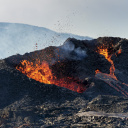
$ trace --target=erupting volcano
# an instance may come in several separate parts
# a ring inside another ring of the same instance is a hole
[[[112,58],[113,56],[118,59],[121,55],[122,56],[121,40],[117,38],[114,42],[110,42],[115,38],[110,38],[109,42],[107,43],[100,38],[99,39],[98,45],[95,45],[97,42],[94,45],[94,42],[86,41],[84,42],[73,39],[69,39],[65,41],[64,45],[63,45],[59,47],[49,47],[40,51],[36,51],[32,53],[24,55],[23,59],[21,56],[21,61],[17,63],[16,69],[18,70],[30,78],[45,84],[53,84],[58,86],[67,88],[73,91],[80,93],[84,92],[90,86],[92,81],[91,80],[90,78],[103,81],[111,88],[111,87],[115,89],[117,93],[122,94],[120,95],[128,96],[128,92],[127,91],[128,88],[127,81],[125,85],[125,81],[119,79],[121,75],[117,73],[118,67],[117,62],[115,63]],[[87,82],[86,78],[90,80],[90,81]],[[107,40],[107,37],[102,39]],[[114,64],[114,63],[116,64],[116,69]],[[116,72],[117,74],[114,73]]]
[[[78,128],[86,127],[119,128],[128,128],[128,39],[117,37],[101,37],[93,39],[88,37],[83,37],[71,34],[54,32],[46,28],[22,24],[8,23],[0,23],[0,45],[1,43],[0,52],[0,128],[28,128],[26,127],[35,128],[48,128],[69,127]],[[126,32],[122,30],[121,36]],[[117,2],[115,2],[114,6],[118,6]]]
[[[38,60],[34,66],[33,62],[30,62],[26,60],[24,60],[21,62],[21,66],[17,66],[16,69],[18,70],[29,77],[30,78],[35,79],[35,80],[40,82],[42,83],[49,84],[53,84],[57,85],[61,87],[64,87],[76,92],[81,93],[85,91],[86,89],[85,85],[80,81],[71,77],[66,77],[59,79],[55,76],[54,75],[52,72],[52,71],[49,67],[48,63],[45,61],[41,63]]]

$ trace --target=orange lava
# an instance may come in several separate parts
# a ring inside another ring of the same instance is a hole
[[[108,52],[107,48],[100,47],[102,48],[98,48],[98,53],[102,55],[104,55],[104,56],[111,64],[110,71],[110,75],[112,75],[116,78],[115,74],[114,76],[115,67],[113,61],[112,62],[111,57],[108,53]]]
[[[124,96],[128,97],[128,92],[124,90],[121,86],[121,84],[128,86],[127,84],[120,82],[117,78],[114,73],[115,72],[115,68],[114,63],[111,59],[111,55],[108,54],[108,49],[103,46],[102,47],[98,47],[98,51],[97,52],[102,55],[111,63],[110,72],[109,74],[103,73],[101,72],[97,69],[95,72],[95,77],[99,79],[101,79],[115,89],[117,90],[115,91],[121,92]],[[117,54],[120,54],[121,52],[121,50],[119,50]]]
[[[100,70],[96,69],[98,70],[95,70],[95,74],[100,73]]]
[[[121,54],[122,50],[120,49],[119,49],[117,54]]]
[[[21,66],[17,66],[16,69],[18,70],[29,77],[30,78],[35,79],[37,81],[47,84],[53,84],[57,85],[61,87],[64,87],[76,92],[81,93],[85,91],[86,89],[85,85],[81,82],[70,77],[66,77],[64,78],[58,79],[53,75],[52,71],[49,67],[48,63],[44,61],[43,63],[42,61],[42,64],[38,61],[35,66],[33,63],[26,60],[24,60],[21,62]]]

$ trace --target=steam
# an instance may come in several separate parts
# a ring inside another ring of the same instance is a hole
[[[81,48],[79,45],[79,47],[75,47],[77,46],[72,42],[73,41],[67,40],[64,44],[58,47],[57,48],[55,51],[56,60],[60,60],[60,61],[65,59],[72,60],[81,60],[87,57],[86,49]]]

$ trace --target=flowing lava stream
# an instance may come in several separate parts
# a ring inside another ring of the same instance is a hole
[[[112,55],[109,55],[108,53],[108,49],[103,47],[98,47],[98,51],[97,52],[102,55],[111,63],[110,72],[109,74],[103,73],[98,70],[98,68],[95,72],[95,74],[96,72],[95,77],[102,80],[108,84],[119,92],[120,92],[125,96],[127,97],[128,96],[128,92],[124,90],[121,86],[122,84],[128,86],[127,84],[123,83],[120,82],[117,78],[114,73],[115,72],[115,68],[114,63],[111,58]],[[119,50],[118,53],[119,55],[121,52],[121,50]]]
[[[48,63],[44,61],[44,62],[41,63],[38,61],[35,66],[33,63],[26,60],[23,60],[21,63],[21,65],[16,67],[17,71],[18,70],[30,78],[35,79],[35,80],[40,82],[42,83],[49,84],[53,84],[58,86],[67,88],[73,91],[80,93],[84,92],[86,89],[85,85],[81,82],[80,81],[70,77],[60,78],[62,79],[57,79],[57,77],[53,75],[52,71],[49,67]]]

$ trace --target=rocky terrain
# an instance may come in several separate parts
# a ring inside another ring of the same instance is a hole
[[[110,37],[104,37],[100,38],[88,41],[88,40],[81,41],[74,39],[68,39],[62,46],[58,47],[49,47],[42,50],[24,54],[25,55],[15,55],[0,61],[0,127],[3,128],[60,128],[60,127],[65,128],[92,128],[90,127],[99,128],[128,128],[128,86],[127,88],[128,81],[128,43],[127,39],[116,38]],[[47,61],[54,74],[60,78],[67,76],[78,78],[84,83],[87,90],[82,93],[78,93],[63,87],[61,87],[51,84],[44,84],[29,78],[16,69],[16,66],[19,66],[22,60],[28,60],[31,62],[36,63],[36,59],[43,60]],[[113,79],[111,76],[105,75],[110,73],[111,63],[102,55],[97,52],[97,48],[104,45],[108,50],[108,54],[110,55],[115,67],[115,75],[117,78],[117,80]],[[110,86],[106,80],[101,77],[107,76],[108,81],[111,81]],[[102,73],[96,75],[95,70],[99,69]],[[60,66],[63,64],[65,66]],[[121,50],[121,53],[118,52]],[[56,57],[59,55],[59,58]]]

